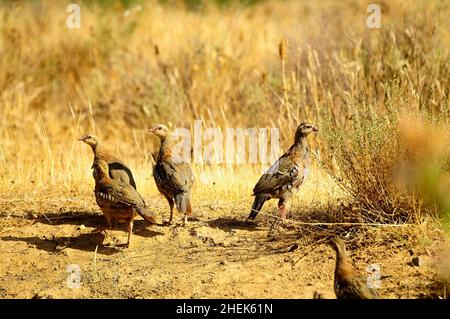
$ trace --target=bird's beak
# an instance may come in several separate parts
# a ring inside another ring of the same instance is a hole
[[[313,132],[317,132],[318,130],[318,128],[314,126],[313,125],[313,129],[312,127]]]
[[[77,139],[79,140],[77,141],[84,141],[84,138],[82,137]]]
[[[154,133],[156,129],[153,127],[149,129],[148,132],[150,133]]]

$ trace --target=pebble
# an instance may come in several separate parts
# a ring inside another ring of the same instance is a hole
[[[413,257],[411,261],[411,264],[414,266],[418,267],[422,266],[423,262],[421,258],[417,256],[415,257]]]

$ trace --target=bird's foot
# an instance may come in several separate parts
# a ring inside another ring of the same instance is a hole
[[[291,221],[285,218],[281,218],[283,219],[279,219],[278,223],[278,227],[283,228],[289,230],[295,230],[296,228]]]
[[[111,228],[103,227],[99,227],[91,231],[91,233],[104,233],[106,236],[106,230],[108,230]]]
[[[171,220],[164,220],[162,223],[163,226],[168,226],[172,225],[173,221]]]
[[[184,227],[188,224],[188,220],[186,215],[185,217],[184,217],[176,223],[176,226],[180,227]]]
[[[130,242],[128,242],[126,243],[117,245],[118,249],[119,248],[125,249],[130,248],[131,245]]]

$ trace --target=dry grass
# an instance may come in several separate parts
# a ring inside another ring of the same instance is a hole
[[[119,4],[106,8],[92,4],[82,6],[82,29],[69,31],[65,26],[66,4],[58,1],[4,4],[0,8],[0,188],[5,202],[24,201],[38,208],[62,197],[75,201],[91,200],[90,150],[75,139],[86,132],[96,133],[120,157],[131,166],[137,177],[139,188],[146,197],[158,196],[151,177],[151,155],[156,149],[158,142],[144,131],[155,122],[171,122],[175,126],[192,127],[194,119],[201,119],[206,127],[281,127],[283,148],[287,147],[299,122],[307,118],[326,130],[311,140],[314,151],[313,161],[328,167],[332,164],[347,172],[342,184],[367,214],[356,216],[356,221],[395,222],[419,221],[411,216],[423,199],[394,193],[391,168],[400,156],[395,151],[400,142],[398,123],[392,116],[404,112],[424,114],[448,125],[450,96],[449,59],[450,37],[448,28],[444,28],[449,18],[449,5],[441,1],[421,1],[410,4],[399,1],[382,1],[382,29],[370,30],[365,25],[367,2],[356,1],[340,2],[267,1],[254,6],[244,7],[233,5],[223,8],[208,6],[199,11],[188,11],[179,5],[163,5],[156,1],[149,1],[128,11]],[[217,197],[225,203],[248,203],[251,190],[261,171],[261,167],[249,165],[240,167],[222,166],[195,166],[197,181],[194,192],[197,203],[216,202]],[[344,196],[318,167],[293,207],[306,203],[317,210],[340,205],[337,200]],[[355,216],[331,213],[325,219],[338,222]],[[331,156],[338,157],[337,148],[347,152],[342,161],[330,161]],[[394,218],[382,219],[385,215],[394,214]],[[399,215],[391,211],[400,206]],[[384,152],[376,153],[379,146]]]
[[[82,3],[81,30],[68,30],[65,25],[67,1],[0,2],[0,234],[27,223],[63,215],[86,216],[97,209],[92,193],[91,150],[76,139],[86,133],[94,133],[120,158],[130,166],[136,178],[139,190],[159,215],[168,214],[167,204],[157,191],[151,175],[152,157],[158,146],[157,140],[145,131],[153,124],[170,122],[175,127],[193,128],[194,120],[202,120],[204,127],[280,127],[283,150],[289,147],[297,124],[306,119],[318,125],[320,132],[311,138],[313,170],[298,195],[292,201],[288,217],[292,225],[279,233],[285,235],[274,246],[295,242],[307,253],[330,235],[345,235],[350,249],[373,248],[384,256],[400,247],[405,255],[409,248],[445,246],[444,227],[450,224],[449,184],[450,62],[450,4],[444,1],[379,1],[382,7],[382,29],[366,28],[367,5],[374,1],[279,1],[271,0],[244,7],[234,2],[227,6],[206,5],[188,11],[181,1],[141,1],[125,9],[119,2],[106,6],[91,2]],[[252,200],[250,194],[263,169],[261,165],[206,165],[193,165],[196,181],[193,192],[195,210],[213,226],[224,219],[225,223],[238,222],[247,216]],[[275,229],[276,201],[265,206],[260,218],[260,237]],[[57,237],[71,227],[55,227],[51,222],[41,227]],[[448,256],[442,254],[442,275],[448,279]],[[396,265],[400,274],[404,273],[403,265]],[[393,291],[399,287],[392,282]]]

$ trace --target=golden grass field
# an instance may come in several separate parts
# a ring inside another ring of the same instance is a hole
[[[448,298],[449,262],[448,232],[450,221],[450,179],[448,154],[450,142],[450,3],[443,1],[381,1],[382,29],[369,29],[366,24],[368,1],[270,1],[245,6],[235,2],[222,7],[209,2],[193,10],[180,1],[136,1],[127,6],[118,1],[107,5],[91,2],[81,3],[81,29],[67,29],[67,1],[0,2],[0,257],[0,298],[216,298],[229,297],[268,298],[311,298],[316,290],[333,299],[334,253],[323,243],[329,235],[345,236],[355,266],[363,273],[368,263],[380,263],[382,270],[381,294],[386,298]],[[287,227],[275,226],[276,201],[267,203],[255,223],[246,221],[252,202],[251,192],[263,169],[262,165],[247,164],[193,165],[196,181],[192,192],[196,221],[186,228],[136,225],[133,245],[129,250],[115,249],[115,242],[124,240],[126,232],[115,230],[103,239],[89,231],[105,222],[93,196],[92,151],[77,138],[91,132],[132,169],[140,192],[161,219],[168,216],[168,204],[156,189],[151,172],[159,142],[146,131],[157,122],[192,129],[194,120],[201,120],[205,128],[281,128],[281,153],[291,145],[296,126],[305,119],[319,126],[318,134],[310,138],[313,166],[310,177],[290,204]],[[82,266],[82,289],[68,289],[65,282],[69,263]],[[415,255],[424,260],[420,268],[408,265]],[[288,252],[294,243],[299,248]]]

